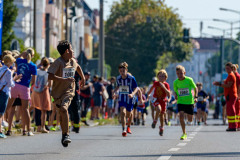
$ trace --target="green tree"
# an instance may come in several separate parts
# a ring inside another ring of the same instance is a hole
[[[10,46],[12,40],[16,38],[16,37],[12,28],[15,22],[16,18],[18,14],[18,10],[16,6],[13,3],[14,0],[4,0],[3,7],[3,22],[2,39],[2,51],[5,50],[9,50]]]
[[[239,49],[239,45],[233,41],[225,40],[224,43],[224,55],[223,64],[226,64],[228,62],[232,62],[234,64],[238,64]],[[206,65],[206,66],[208,69],[208,74],[212,76],[212,77],[215,76],[216,73],[221,73],[221,68],[225,66],[222,66],[222,60],[221,56],[220,51],[219,51],[209,59]],[[238,32],[236,40],[239,40],[240,35]],[[220,38],[219,38],[215,40],[218,41],[220,41]],[[232,52],[232,54],[229,53]]]
[[[164,3],[164,1],[144,0],[123,0],[119,3],[115,3],[112,7],[110,16],[106,23],[105,27],[106,37],[105,41],[106,59],[106,63],[110,65],[114,75],[118,74],[117,66],[120,62],[125,61],[129,64],[129,71],[135,76],[138,81],[147,83],[150,82],[152,77],[155,76],[155,71],[166,67],[169,63],[182,61],[191,57],[192,45],[188,44],[182,42],[182,23],[179,16],[174,9],[167,7]]]

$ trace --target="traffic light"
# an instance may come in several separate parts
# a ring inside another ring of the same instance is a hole
[[[76,16],[76,8],[74,7],[70,7],[69,10],[70,10],[69,15],[70,15],[70,19],[75,16]]]
[[[187,43],[191,42],[190,41],[189,33],[190,29],[184,28],[183,31],[183,42]]]

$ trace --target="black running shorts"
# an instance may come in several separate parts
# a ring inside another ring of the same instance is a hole
[[[183,112],[188,114],[193,115],[194,107],[194,105],[192,104],[189,105],[185,104],[177,104],[178,110],[178,112],[183,111]]]

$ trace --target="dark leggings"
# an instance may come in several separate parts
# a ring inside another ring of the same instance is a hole
[[[35,120],[36,126],[41,126],[41,110],[40,110],[36,108],[35,109]]]
[[[81,96],[80,97],[80,102],[81,104],[80,105],[83,109],[81,116],[83,118],[85,118],[87,114],[90,104],[91,100],[91,98],[85,98]]]

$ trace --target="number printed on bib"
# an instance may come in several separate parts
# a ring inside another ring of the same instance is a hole
[[[188,96],[189,94],[189,89],[187,88],[181,88],[183,89],[178,89],[179,96]]]
[[[119,90],[120,94],[129,94],[129,86],[119,86]]]
[[[63,68],[63,78],[68,78],[76,76],[75,75],[75,69],[73,68]]]
[[[198,99],[198,101],[203,101],[205,99],[201,96],[199,96]]]

